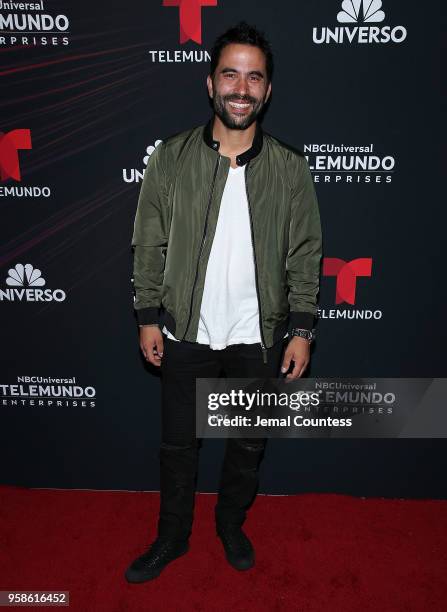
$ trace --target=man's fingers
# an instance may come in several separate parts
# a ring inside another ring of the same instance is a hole
[[[288,352],[287,349],[284,355],[283,363],[281,368],[281,372],[283,373],[287,372],[290,366],[290,364],[292,356],[292,352]]]
[[[293,380],[297,378],[300,378],[304,372],[307,366],[308,361],[307,363],[305,360],[299,360],[294,361],[294,366],[292,372],[286,375],[286,380]]]
[[[163,354],[163,342],[157,343],[154,341],[153,345],[149,344],[142,345],[141,349],[146,360],[147,361],[156,366],[160,366],[161,362],[161,356],[159,356]]]
[[[156,349],[159,356],[160,357],[164,356],[163,355],[163,340],[161,337],[160,339],[156,341]]]
[[[150,357],[149,361],[154,365],[156,366],[160,366],[161,362],[160,351],[162,354],[163,350],[162,344],[161,342],[161,347],[159,350],[158,342],[156,341],[155,340],[151,347],[150,353]]]
[[[294,366],[292,372],[286,375],[286,379],[288,380],[292,380],[297,378],[300,371],[302,367],[302,363],[300,362],[294,362]]]
[[[300,372],[298,377],[301,377],[303,375],[309,364],[309,361],[305,361],[303,366]]]
[[[158,326],[148,325],[140,328],[140,348],[144,356],[145,360],[155,366],[160,366],[164,348],[164,343],[162,334]]]

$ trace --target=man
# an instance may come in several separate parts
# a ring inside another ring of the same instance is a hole
[[[305,156],[262,131],[258,118],[271,94],[273,61],[270,46],[262,34],[243,22],[220,36],[213,47],[207,86],[215,114],[208,124],[171,137],[160,144],[150,156],[140,194],[133,232],[135,308],[140,328],[140,347],[147,361],[162,370],[162,442],[160,448],[160,509],[157,539],[125,572],[129,583],[155,579],[169,562],[187,552],[193,517],[198,453],[198,442],[195,431],[195,379],[218,377],[223,370],[228,377],[276,377],[293,367],[286,379],[299,378],[308,366],[318,288],[321,251],[320,217],[312,179]],[[228,438],[215,513],[217,535],[221,539],[228,562],[239,571],[254,565],[254,548],[241,527],[257,492],[259,467],[266,440]]]

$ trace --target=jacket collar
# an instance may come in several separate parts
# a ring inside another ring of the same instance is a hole
[[[242,166],[260,153],[263,143],[263,129],[257,121],[255,134],[251,148],[236,157],[236,162],[238,166]],[[220,146],[220,142],[213,139],[213,124],[214,120],[212,117],[203,129],[203,139],[206,145],[215,150],[218,151]]]

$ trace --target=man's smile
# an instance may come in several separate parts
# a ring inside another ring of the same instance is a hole
[[[241,99],[238,100],[234,99],[228,99],[227,97],[226,102],[230,108],[232,113],[238,115],[245,115],[253,105],[253,100]]]
[[[245,103],[239,102],[229,101],[228,103],[233,110],[238,114],[242,114],[243,113],[249,109],[251,105],[251,103],[243,102]]]

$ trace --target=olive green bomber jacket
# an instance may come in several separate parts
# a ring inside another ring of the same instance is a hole
[[[150,156],[141,186],[131,243],[134,248],[133,278],[135,294],[134,306],[139,324],[155,323],[164,324],[179,340],[196,341],[207,265],[218,218],[220,204],[231,160],[219,154],[219,142],[212,138],[212,119],[208,124],[173,136],[161,142]],[[316,315],[322,245],[320,217],[314,185],[307,161],[303,154],[264,132],[258,122],[252,147],[237,157],[237,165],[245,165],[245,177],[252,241],[261,336],[261,347],[265,351],[294,327],[311,329]]]

